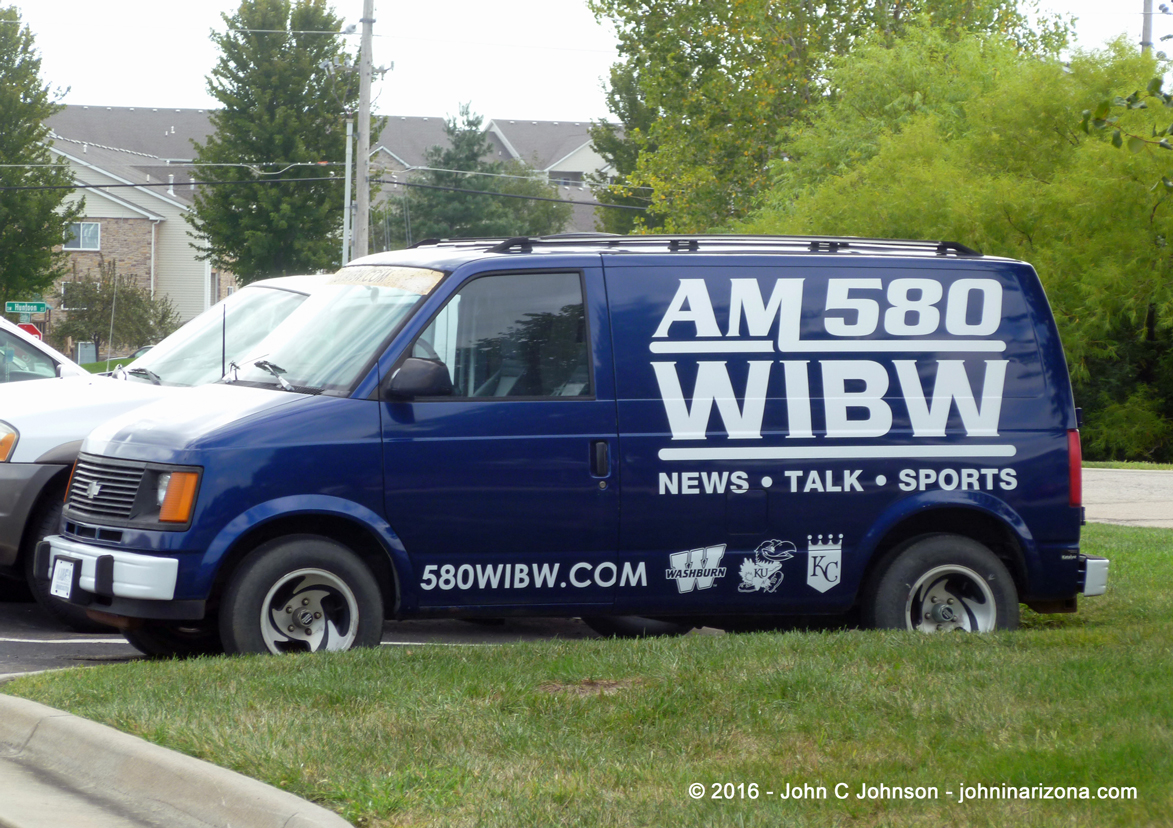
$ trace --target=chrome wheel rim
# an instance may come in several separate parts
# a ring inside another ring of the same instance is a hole
[[[337,651],[349,649],[355,640],[359,618],[358,604],[353,592],[339,576],[325,570],[310,568],[287,573],[271,587],[266,596],[261,609],[261,630],[266,647],[273,653],[332,650]]]
[[[985,579],[972,569],[958,565],[948,565],[934,568],[922,575],[912,586],[906,606],[906,618],[909,629],[927,632],[961,631],[972,632],[991,632],[997,627],[997,611],[993,593]]]

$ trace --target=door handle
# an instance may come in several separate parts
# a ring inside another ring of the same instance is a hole
[[[607,440],[598,440],[593,442],[592,447],[592,475],[596,477],[608,477],[610,472],[609,443]]]

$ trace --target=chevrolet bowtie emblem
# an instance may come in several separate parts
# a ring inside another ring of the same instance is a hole
[[[89,484],[86,490],[86,495],[88,499],[93,499],[98,496],[102,488],[100,482],[94,481]]]

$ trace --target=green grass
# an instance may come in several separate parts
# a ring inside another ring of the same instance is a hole
[[[1142,470],[1173,470],[1173,464],[1130,461],[1085,461],[1082,465],[1086,468],[1098,468],[1119,469]]]
[[[1025,611],[1022,631],[976,636],[853,631],[765,633],[636,641],[590,640],[519,643],[496,647],[392,647],[337,655],[216,659],[94,667],[28,677],[3,689],[103,722],[175,749],[227,766],[328,806],[361,826],[435,825],[868,826],[1169,826],[1173,804],[1173,530],[1088,526],[1084,550],[1112,558],[1109,594],[1083,601],[1077,615],[1041,616]],[[961,785],[1072,786],[1136,786],[1132,801],[956,801]],[[693,783],[757,783],[763,792],[806,783],[827,788],[826,800],[691,800],[686,789]],[[938,786],[936,801],[857,800],[860,785]],[[835,799],[835,784],[846,783],[850,797]]]
[[[96,362],[81,364],[83,368],[92,373],[100,373],[113,370],[120,365],[126,365],[134,360],[130,357],[115,359],[110,360],[107,368],[107,361],[103,360]]]

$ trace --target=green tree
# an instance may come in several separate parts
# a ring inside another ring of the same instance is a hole
[[[357,79],[345,73],[329,73],[324,66],[347,58],[341,39],[319,33],[339,30],[340,21],[323,0],[244,0],[234,15],[223,15],[228,31],[211,35],[222,54],[208,80],[208,90],[223,106],[210,115],[215,131],[203,145],[196,144],[196,163],[214,165],[201,167],[201,178],[221,183],[199,189],[188,221],[197,233],[197,246],[203,257],[247,283],[263,277],[320,271],[340,265],[343,190],[342,175],[332,180],[319,164],[345,158],[345,110],[352,109],[357,98]],[[372,141],[381,123],[372,122]]]
[[[747,214],[768,182],[767,165],[784,154],[777,133],[825,95],[825,75],[829,58],[848,53],[861,36],[874,31],[891,44],[916,20],[947,30],[1001,32],[1015,37],[1024,47],[1037,52],[1055,48],[1065,40],[1065,25],[1048,17],[1033,30],[1015,0],[832,0],[817,4],[771,0],[719,0],[712,2],[665,0],[589,0],[595,15],[615,23],[623,62],[632,68],[619,72],[619,78],[636,77],[643,102],[654,113],[650,127],[631,136],[640,149],[631,185],[652,188],[651,212],[664,215],[667,230],[690,232],[719,225]]]
[[[96,354],[100,354],[103,343],[110,349],[120,346],[133,348],[158,342],[179,327],[180,319],[170,299],[163,296],[153,298],[148,290],[140,286],[134,275],[118,274],[118,262],[100,256],[97,275],[88,270],[83,274],[74,273],[72,281],[63,282],[57,296],[62,307],[68,306],[65,320],[54,323],[53,338],[62,345],[66,338],[93,342]]]
[[[647,214],[646,209],[652,201],[649,189],[632,186],[631,177],[636,171],[641,146],[647,146],[647,152],[655,152],[655,145],[647,145],[643,139],[653,124],[653,111],[643,102],[637,75],[638,68],[632,63],[616,63],[611,69],[607,100],[609,110],[616,115],[619,123],[593,122],[590,131],[593,149],[609,164],[610,172],[588,174],[587,179],[597,200],[603,204],[642,208],[637,210],[596,207],[596,226],[601,231],[626,235],[638,230],[650,231],[663,226],[663,217],[657,214]]]
[[[421,185],[390,189],[383,206],[376,214],[372,239],[378,249],[394,249],[428,238],[485,237],[552,234],[561,231],[570,219],[572,206],[539,199],[557,199],[558,193],[541,174],[518,162],[504,163],[488,160],[494,149],[482,127],[483,117],[471,113],[469,105],[462,105],[458,117],[448,118],[444,127],[449,146],[434,146],[425,151],[426,169],[410,178],[410,184]]]
[[[49,131],[44,122],[62,108],[47,85],[40,83],[40,60],[31,30],[21,22],[17,8],[7,7],[0,10],[0,188],[25,187],[33,189],[0,189],[0,301],[35,299],[64,274],[65,255],[59,250],[70,224],[79,218],[85,201],[66,204],[71,192],[66,189],[34,189],[70,186],[73,182],[68,165],[57,163],[49,148]]]
[[[1121,153],[1107,140],[1080,130],[1080,111],[1122,85],[1142,84],[1161,70],[1122,41],[1106,51],[1076,56],[1070,64],[1023,54],[1014,42],[976,34],[952,41],[932,29],[916,29],[893,48],[878,42],[861,43],[849,59],[834,61],[827,74],[837,94],[817,108],[809,124],[789,133],[790,160],[773,165],[772,187],[764,206],[737,229],[747,232],[849,235],[957,240],[992,254],[1028,260],[1039,271],[1060,328],[1078,402],[1085,410],[1084,445],[1088,458],[1173,459],[1173,249],[1173,204],[1151,186],[1164,172],[1167,155],[1160,149]],[[1147,134],[1168,124],[1163,107],[1131,112],[1135,130]]]

